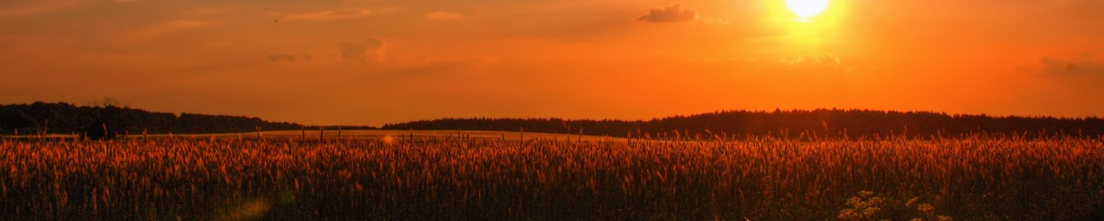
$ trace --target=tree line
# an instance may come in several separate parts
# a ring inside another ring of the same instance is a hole
[[[818,109],[817,110],[767,111],[723,111],[685,116],[675,116],[657,119],[629,121],[621,120],[567,120],[555,118],[503,119],[479,118],[426,120],[384,125],[381,129],[396,130],[476,130],[541,132],[548,133],[667,138],[698,138],[711,139],[720,137],[739,138],[768,136],[793,139],[834,138],[852,139],[897,136],[914,138],[957,137],[984,135],[1015,136],[1031,139],[1043,137],[1068,136],[1101,137],[1104,133],[1104,119],[1097,117],[1075,118],[1038,117],[970,115],[927,112],[911,112],[860,110]]]
[[[20,104],[0,105],[0,134],[76,134],[97,139],[108,138],[128,134],[139,134],[143,133],[156,134],[176,133],[180,134],[203,133],[231,133],[250,132],[260,130],[291,130],[303,128],[300,124],[281,122],[270,122],[254,117],[214,115],[187,113],[176,114],[172,113],[154,112],[126,107],[111,103],[87,106],[78,106],[64,102],[56,103],[35,102],[31,104]]]
[[[676,116],[646,120],[568,120],[557,118],[452,118],[416,121],[384,125],[378,129],[395,130],[459,130],[518,131],[569,134],[600,135],[622,137],[646,137],[667,139],[686,138],[711,139],[717,137],[735,138],[771,136],[781,138],[842,138],[846,139],[897,136],[914,138],[971,136],[980,134],[1024,137],[1029,139],[1042,137],[1065,136],[1104,137],[1104,119],[1097,117],[1073,118],[1005,116],[1001,117],[925,112],[911,112],[860,110],[818,109],[814,110],[768,111],[721,111],[685,116]],[[294,123],[267,121],[253,117],[183,113],[179,114],[147,111],[109,103],[96,105],[78,106],[72,104],[35,102],[31,104],[0,105],[0,134],[74,134],[100,138],[109,138],[121,135],[147,133],[151,134],[234,133],[274,130],[318,129]],[[365,126],[342,126],[347,130],[378,128]]]

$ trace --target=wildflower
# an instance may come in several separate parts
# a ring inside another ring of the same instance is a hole
[[[854,207],[859,207],[860,204],[862,204],[862,199],[858,197],[852,197],[847,200],[846,205]]]
[[[905,205],[907,207],[912,207],[919,199],[919,197],[915,197],[908,200]]]
[[[841,210],[839,215],[838,216],[839,219],[845,220],[849,220],[855,218],[854,215],[855,217],[854,209],[843,209],[845,210]]]
[[[953,219],[951,217],[943,215],[939,215],[938,217],[937,215],[937,220],[940,221],[953,221]]]
[[[910,219],[909,221],[924,221],[920,218],[912,218],[914,219]]]
[[[869,197],[874,195],[874,192],[870,191],[860,191],[858,195],[864,198]]]
[[[878,205],[884,202],[884,199],[880,197],[873,197],[869,199],[868,198],[867,202],[872,205]]]
[[[876,207],[868,207],[870,208],[866,208],[863,212],[863,216],[869,218],[869,217],[873,217],[877,212],[881,210],[880,208]]]
[[[917,211],[925,213],[929,213],[934,211],[935,207],[929,204],[923,203],[925,204],[919,204],[917,207]]]

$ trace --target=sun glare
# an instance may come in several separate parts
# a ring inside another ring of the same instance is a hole
[[[827,8],[828,4],[828,0],[786,0],[786,4],[790,10],[796,14],[800,19],[805,20],[817,15],[823,12]]]

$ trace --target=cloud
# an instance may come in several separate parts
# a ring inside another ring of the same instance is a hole
[[[642,16],[636,19],[640,21],[660,23],[679,22],[686,22],[694,20],[698,17],[698,13],[691,9],[682,7],[681,4],[675,4],[664,8],[651,9],[648,14]]]
[[[292,62],[297,61],[301,59],[305,61],[310,61],[314,58],[310,53],[304,53],[300,55],[293,54],[289,53],[277,53],[273,54],[269,54],[266,59],[271,62]]]
[[[350,10],[325,11],[295,14],[286,14],[278,17],[279,20],[290,21],[327,21],[342,20],[363,17],[373,14],[370,10],[364,9],[352,9]]]
[[[288,54],[271,54],[267,57],[269,61],[274,62],[292,61],[296,61],[297,59],[298,58],[294,55]]]
[[[31,1],[9,0],[3,0],[7,2],[0,3],[0,19],[27,16],[54,11],[70,8],[78,5],[84,1],[80,0],[37,0]]]
[[[781,61],[786,64],[795,65],[803,65],[807,66],[811,65],[816,66],[836,66],[840,64],[840,59],[832,54],[824,54],[820,55],[807,55],[796,59],[786,60]]]
[[[228,12],[233,11],[229,8],[209,7],[200,7],[202,8],[197,8],[180,12],[181,15],[188,16],[206,16],[224,14]]]
[[[1090,54],[1085,54],[1076,58],[1072,57],[1059,58],[1049,57],[1045,57],[1040,60],[1041,67],[1037,71],[1037,75],[1039,81],[1052,84],[1058,87],[1050,89],[1047,93],[1052,93],[1056,91],[1063,91],[1071,93],[1097,95],[1104,94],[1104,87],[1099,86],[1104,84],[1104,61],[1094,59]]]
[[[847,71],[847,67],[842,63],[840,58],[831,54],[824,54],[820,55],[807,55],[796,59],[782,60],[781,62],[788,71],[819,73],[841,73]]]
[[[365,41],[357,43],[347,42],[341,44],[340,53],[341,58],[348,60],[356,60],[377,59],[381,57],[385,47],[385,42],[379,38],[371,38]]]
[[[1045,57],[1041,60],[1042,66],[1041,71],[1043,74],[1059,76],[1104,76],[1104,63],[1093,60],[1091,54],[1085,54],[1080,57],[1082,58],[1064,60],[1051,57]]]
[[[143,42],[173,32],[181,30],[205,27],[215,24],[209,21],[189,20],[177,20],[154,25],[146,28],[137,30],[124,35],[122,40],[130,42]]]
[[[449,12],[441,11],[437,11],[437,12],[426,13],[425,17],[430,20],[442,21],[447,20],[453,20],[458,18],[462,15],[458,14]]]

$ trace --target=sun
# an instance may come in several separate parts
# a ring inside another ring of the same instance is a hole
[[[817,15],[823,12],[827,8],[828,4],[828,0],[785,0],[786,4],[790,10],[794,12],[801,19],[807,19]]]

